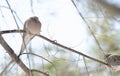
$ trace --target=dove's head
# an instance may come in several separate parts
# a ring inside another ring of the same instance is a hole
[[[39,21],[39,18],[36,16],[34,16],[29,19],[32,19],[34,21]]]
[[[105,58],[107,58],[113,54],[107,54],[106,53]]]

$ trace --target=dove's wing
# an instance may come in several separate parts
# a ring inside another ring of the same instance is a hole
[[[23,37],[23,42],[21,47],[21,51],[23,51],[26,47],[29,42],[34,36],[35,35],[27,34]]]
[[[27,20],[24,25],[24,30],[27,32],[23,33],[23,39],[21,47],[20,54],[23,53],[24,50],[29,42],[34,36],[35,35],[29,34],[29,29],[27,27],[29,24]]]

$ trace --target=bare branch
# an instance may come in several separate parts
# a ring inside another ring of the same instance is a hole
[[[25,71],[23,72],[27,72],[25,73],[30,76],[30,71],[28,67],[27,69],[27,67],[19,58],[14,52],[12,48],[8,45],[1,35],[0,36],[0,43],[2,46],[13,60]]]
[[[16,19],[12,9],[8,1],[9,0],[6,0],[6,4],[7,3],[10,10],[13,17],[13,19],[14,19],[18,29],[19,29],[19,27]]]
[[[30,0],[31,11],[34,15],[33,4],[33,0]]]
[[[41,35],[37,35],[37,36],[42,38],[47,41],[53,44],[68,50],[69,51],[76,53],[83,56],[87,58],[95,61],[101,63],[110,67],[110,65],[102,61],[89,56],[82,53],[78,51],[63,45],[52,40],[48,39],[48,38]]]
[[[68,50],[67,50],[83,56],[89,59],[94,60],[94,61],[101,63],[110,67],[110,65],[100,60],[97,59],[89,56],[91,56],[86,55],[78,51],[68,47],[47,38],[48,38],[41,35],[37,35],[39,37],[55,45],[57,45],[58,46]],[[10,33],[9,31],[13,31],[11,33],[13,33],[13,32],[26,32],[24,30],[21,30],[21,31],[18,30],[18,31],[15,30],[8,30],[5,32],[4,33]],[[1,32],[3,32],[3,31],[0,32],[1,35]],[[1,40],[0,40],[0,43],[1,43]],[[3,33],[2,33],[3,34]],[[4,43],[4,42],[3,42]],[[7,47],[8,47],[8,46]]]
[[[0,31],[0,36],[1,34],[14,33],[20,33],[21,32],[22,33],[26,31],[22,30],[14,29],[16,30],[10,30]]]
[[[50,75],[39,70],[33,69],[30,71],[35,72],[33,71],[41,73],[44,75],[48,76]]]
[[[113,4],[111,4],[107,2],[105,1],[107,0],[92,0],[92,2],[97,4],[101,6],[99,7],[102,7],[102,10],[105,10],[105,14],[107,15],[110,14],[108,15],[112,17],[115,18],[113,17],[118,17],[120,14],[120,7],[117,6]],[[110,18],[111,17],[109,17],[109,18]]]
[[[10,64],[14,62],[12,59],[2,71],[0,74],[0,76],[3,76],[3,74],[10,65]]]
[[[90,76],[89,73],[86,61],[85,57],[83,55],[83,60],[85,65],[86,73],[87,71],[87,76]]]
[[[41,58],[47,61],[53,65],[54,67],[54,64],[52,62],[41,56],[33,53],[22,53],[20,56],[24,54],[30,54]]]
[[[77,11],[79,15],[83,20],[87,26],[93,36],[93,37],[95,40],[99,48],[104,55],[106,55],[104,51],[100,45],[100,44],[95,35],[87,21],[86,21],[77,7],[74,1],[75,0],[71,0]]]
[[[15,10],[11,9],[13,11],[13,15],[14,13],[15,15],[20,22],[22,24],[23,24],[22,20],[21,20]],[[0,9],[2,14],[2,8],[9,9],[9,7],[3,6],[0,5]],[[3,13],[2,16],[4,16]]]
[[[54,62],[52,62],[45,58],[41,56],[34,53],[22,53],[20,56],[24,54],[30,54],[41,58],[45,60],[51,64],[53,64],[51,65],[55,68],[55,69],[57,73],[57,70],[54,64],[52,63]],[[58,76],[58,72],[57,75],[55,76]]]

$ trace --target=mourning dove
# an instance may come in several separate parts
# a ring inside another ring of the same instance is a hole
[[[120,70],[120,55],[118,55],[106,54],[105,60],[107,64],[108,63],[112,68],[112,70],[116,70],[116,71]]]
[[[115,55],[110,54],[106,55],[106,62],[111,65],[115,66],[120,65],[120,55]]]
[[[23,33],[23,41],[21,46],[20,55],[22,54],[27,45],[30,41],[35,35],[40,34],[41,28],[41,23],[38,18],[39,17],[34,16],[32,17],[31,17],[27,20],[25,21],[24,26],[25,33]]]

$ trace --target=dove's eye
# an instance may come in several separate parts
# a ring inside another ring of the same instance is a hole
[[[114,58],[114,62],[118,61],[116,60],[118,59]]]

